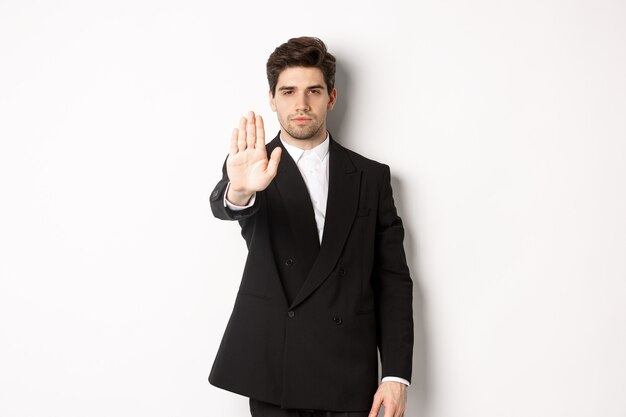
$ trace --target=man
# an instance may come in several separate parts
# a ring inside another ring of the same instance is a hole
[[[291,40],[275,49],[267,63],[270,107],[277,115],[281,128],[279,134],[266,145],[263,119],[250,111],[233,132],[223,175],[211,195],[211,207],[216,218],[239,221],[249,252],[235,305],[209,377],[213,385],[250,397],[252,417],[356,417],[377,416],[382,404],[386,417],[403,417],[406,403],[406,389],[410,382],[413,341],[412,286],[403,248],[403,226],[394,206],[388,166],[365,158],[339,145],[326,130],[326,115],[336,102],[337,92],[334,87],[335,59],[318,38],[302,37]],[[378,350],[381,359],[383,381],[378,385]]]

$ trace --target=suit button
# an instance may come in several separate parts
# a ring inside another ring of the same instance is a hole
[[[294,264],[294,260],[290,258],[286,260],[285,259],[284,265],[288,267],[290,267]]]
[[[295,316],[295,312],[293,310],[289,310],[287,314],[289,318],[294,318]]]
[[[334,317],[333,318],[333,322],[337,325],[343,324],[342,323],[342,319],[340,317],[336,316]]]
[[[339,269],[338,274],[339,276],[343,277],[347,275],[347,273],[346,269],[342,267],[342,268]]]

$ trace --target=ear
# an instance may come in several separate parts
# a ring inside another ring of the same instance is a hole
[[[276,108],[275,99],[274,95],[273,95],[271,90],[269,90],[269,103],[272,110],[272,111],[276,112]]]
[[[329,95],[329,101],[327,105],[327,110],[331,110],[334,106],[336,102],[337,96],[337,90],[338,89],[334,88],[333,89]]]

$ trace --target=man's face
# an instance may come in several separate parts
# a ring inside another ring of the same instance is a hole
[[[279,122],[286,140],[290,139],[303,141],[320,142],[326,137],[326,119],[327,111],[333,108],[336,98],[336,89],[329,93],[321,70],[317,68],[305,67],[288,67],[281,72],[278,79],[275,96],[270,92],[270,106],[277,114]]]

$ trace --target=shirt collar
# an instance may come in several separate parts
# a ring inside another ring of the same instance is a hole
[[[311,154],[315,156],[322,162],[327,155],[329,150],[329,134],[327,133],[326,139],[321,143],[312,149],[307,151]],[[300,159],[305,152],[306,151],[297,147],[286,143],[281,136],[280,139],[282,144],[296,163],[297,164]]]

